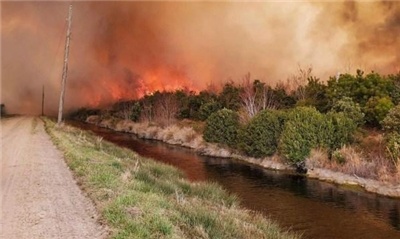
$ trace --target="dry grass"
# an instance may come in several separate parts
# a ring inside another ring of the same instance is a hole
[[[377,166],[375,162],[367,161],[360,151],[358,151],[354,148],[350,146],[345,146],[335,152],[332,157],[332,165],[335,170],[343,172],[347,174],[365,178],[371,178],[376,179],[376,166]]]
[[[396,172],[394,176],[394,180],[400,184],[400,165],[398,164],[397,163]]]
[[[200,123],[193,121],[184,120],[176,124],[164,127],[157,125],[152,125],[147,122],[137,123],[127,120],[121,120],[115,124],[114,129],[118,131],[134,133],[140,138],[150,139],[154,139],[162,141],[171,144],[179,145],[191,148],[196,149],[203,147],[204,143],[202,136],[195,129],[190,126],[191,125],[198,128],[203,127]]]
[[[374,150],[366,154],[356,147],[349,146],[345,146],[334,152],[331,159],[329,159],[328,154],[324,149],[312,149],[310,156],[306,161],[307,167],[312,168],[322,168],[329,169],[333,171],[339,172],[358,177],[396,184],[400,183],[400,173],[399,168],[395,168],[391,161],[383,156],[374,154],[374,159],[371,158],[371,152],[377,153]]]
[[[181,128],[185,127],[190,128],[192,128],[197,134],[202,135],[204,130],[205,126],[206,123],[203,121],[195,121],[187,119],[185,119],[178,122],[177,121],[177,126],[181,127]]]
[[[202,135],[198,131],[204,127],[204,123],[190,120],[182,120],[176,124],[164,127],[146,122],[137,123],[127,120],[119,120],[113,129],[117,131],[127,132],[136,134],[139,138],[159,140],[169,144],[178,145],[194,149],[202,154],[215,156],[218,157],[232,157],[232,150],[218,145],[206,143],[203,139]]]
[[[310,156],[307,160],[307,164],[311,167],[324,168],[339,172],[345,173],[354,176],[377,180],[383,182],[387,182],[395,185],[400,183],[400,167],[392,162],[394,161],[386,156],[383,132],[379,130],[371,130],[365,129],[356,135],[356,144],[353,146],[345,146],[334,152],[330,160],[326,151],[319,149],[313,149]]]
[[[388,182],[395,184],[400,184],[400,168],[386,152],[386,147],[384,141],[384,133],[379,130],[367,130],[365,133],[366,136],[358,139],[359,143],[359,148],[364,152],[366,160],[373,162],[376,166],[375,170],[376,178],[381,181]]]
[[[306,164],[307,168],[311,169],[316,168],[326,168],[330,162],[329,158],[328,157],[328,153],[325,151],[327,150],[319,149],[312,149],[310,155],[306,160]]]
[[[377,158],[384,157],[385,155],[384,137],[382,132],[375,130],[365,131],[364,135],[359,135],[357,141],[359,142],[358,144],[358,148],[360,148],[368,159],[373,160]]]

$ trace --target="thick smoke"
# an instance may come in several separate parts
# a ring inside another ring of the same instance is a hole
[[[66,107],[69,111],[80,107],[104,105],[120,99],[132,99],[157,90],[172,90],[180,88],[198,91],[212,84],[217,85],[229,79],[238,81],[249,71],[253,77],[272,84],[280,80],[284,80],[300,66],[312,66],[314,74],[323,79],[338,72],[354,73],[355,69],[374,70],[385,74],[400,70],[400,2],[351,2],[319,3],[308,2],[296,3],[258,2],[252,3],[238,2],[232,3],[212,2],[73,2],[72,36],[66,96]],[[46,112],[53,115],[57,110],[63,60],[68,2],[1,2],[1,53],[2,101],[9,112],[35,114],[40,113],[42,86],[45,86]]]

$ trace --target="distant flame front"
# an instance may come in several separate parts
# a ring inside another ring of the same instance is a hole
[[[293,2],[289,3],[267,2],[136,2],[129,1],[98,2],[87,1],[73,3],[72,34],[65,104],[67,111],[82,107],[107,105],[119,100],[135,99],[159,90],[173,91],[180,89],[198,92],[211,85],[218,86],[229,80],[240,81],[246,73],[269,84],[284,80],[295,72],[298,66],[312,66],[314,74],[324,80],[339,73],[354,73],[358,67],[367,72],[373,70],[383,74],[392,73],[400,68],[400,2],[355,2],[351,1],[335,2]],[[2,50],[2,101],[10,113],[40,113],[42,85],[46,90],[46,113],[51,114],[57,112],[63,57],[63,46],[65,35],[65,20],[69,3],[56,1],[50,2],[2,2],[1,30]]]

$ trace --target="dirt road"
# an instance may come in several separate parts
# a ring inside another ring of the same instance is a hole
[[[1,149],[2,155],[1,164],[1,198],[2,202],[0,222],[0,238],[14,239],[12,238],[103,238],[105,234],[103,229],[96,221],[96,213],[91,201],[84,196],[75,182],[60,153],[51,142],[49,137],[44,130],[43,122],[39,118],[29,117],[15,117],[1,120]]]

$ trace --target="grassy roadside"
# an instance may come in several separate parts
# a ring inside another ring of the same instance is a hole
[[[274,223],[258,214],[251,212],[240,207],[236,198],[228,194],[216,184],[208,183],[192,183],[183,178],[182,173],[175,168],[139,156],[128,150],[103,141],[99,138],[87,132],[67,126],[57,129],[53,121],[45,119],[46,129],[53,141],[64,154],[66,162],[74,174],[77,181],[94,202],[101,216],[101,220],[109,227],[111,238],[299,238],[298,236],[283,231]]]

